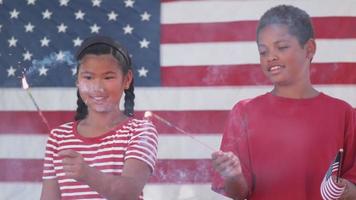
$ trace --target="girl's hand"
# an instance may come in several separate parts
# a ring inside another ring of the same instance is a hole
[[[78,181],[84,180],[88,173],[86,172],[90,169],[88,165],[84,160],[82,156],[82,155],[75,151],[70,149],[66,149],[68,150],[63,150],[58,153],[59,157],[62,157],[63,170],[66,176],[70,178],[74,179]]]
[[[242,175],[242,171],[240,161],[238,157],[231,152],[227,152],[217,151],[212,154],[212,161],[213,167],[222,177],[226,179],[230,179],[235,178],[241,175]]]

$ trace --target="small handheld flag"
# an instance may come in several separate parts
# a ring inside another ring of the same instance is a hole
[[[332,162],[325,175],[320,187],[321,195],[324,200],[335,200],[340,198],[343,193],[345,189],[345,186],[342,186],[338,185],[338,181],[341,175],[342,162],[343,154],[343,149],[340,149],[336,156],[334,161]],[[336,182],[332,177],[332,175],[336,175]]]

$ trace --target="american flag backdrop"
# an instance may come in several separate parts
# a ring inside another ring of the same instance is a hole
[[[137,117],[142,117],[144,111],[150,110],[187,132],[192,133],[197,139],[218,149],[222,131],[228,112],[238,100],[256,96],[270,90],[271,86],[260,71],[258,54],[255,42],[255,30],[258,18],[269,8],[280,3],[295,5],[305,10],[312,16],[317,39],[317,52],[311,69],[313,82],[317,88],[325,93],[344,100],[356,108],[356,0],[325,0],[321,2],[317,0],[282,1],[278,0],[205,0],[199,1],[165,0],[0,0],[0,192],[0,199],[38,199],[41,187],[41,170],[47,131],[27,93],[22,89],[20,77],[25,73],[35,99],[52,127],[71,120],[76,106],[76,95],[74,86],[75,62],[73,53],[84,38],[94,34],[105,34],[116,38],[129,49],[135,64],[136,104]],[[154,120],[160,134],[159,145],[159,161],[154,175],[144,190],[146,200],[225,199],[210,190],[210,159],[211,150],[173,128]]]

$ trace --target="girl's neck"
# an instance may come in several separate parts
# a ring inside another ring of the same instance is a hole
[[[118,124],[123,121],[127,119],[127,116],[126,116],[121,112],[102,113],[96,112],[90,112],[90,110],[86,118],[81,121],[78,128],[82,135],[89,136],[98,136],[98,134],[104,133],[114,128]]]

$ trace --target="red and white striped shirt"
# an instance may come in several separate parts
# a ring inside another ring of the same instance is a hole
[[[87,185],[66,177],[63,171],[62,161],[58,156],[59,151],[67,149],[71,149],[80,153],[89,166],[97,168],[102,172],[117,175],[121,175],[125,160],[131,158],[137,159],[146,163],[153,171],[156,163],[157,155],[158,137],[157,132],[153,124],[147,120],[141,120],[130,118],[121,123],[112,130],[98,137],[92,138],[87,138],[80,135],[76,129],[78,122],[70,122],[53,129],[49,135],[46,147],[43,174],[43,179],[57,179],[60,189],[62,199],[105,199]],[[139,199],[143,199],[142,192]]]

